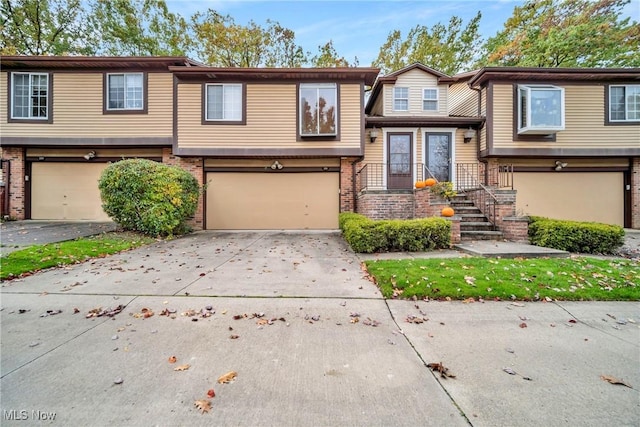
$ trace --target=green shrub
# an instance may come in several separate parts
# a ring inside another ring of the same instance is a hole
[[[366,253],[396,251],[407,251],[416,252],[450,247],[450,241],[451,225],[449,221],[438,217],[409,220],[372,220],[362,215],[353,213],[341,213],[339,219],[339,224],[345,239],[354,251],[360,253]]]
[[[560,220],[531,216],[529,227],[529,238],[530,244],[578,253],[601,254],[611,254],[624,243],[624,230],[621,226],[590,222],[584,222]]]
[[[187,232],[186,220],[194,215],[197,208],[200,188],[196,179],[189,172],[174,166],[170,166],[144,159],[129,159],[113,163],[104,170],[99,180],[99,187],[104,211],[125,230],[131,230],[154,236],[168,236]]]

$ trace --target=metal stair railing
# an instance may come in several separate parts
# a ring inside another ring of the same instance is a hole
[[[460,193],[464,193],[487,218],[492,225],[495,230],[496,216],[496,207],[498,200],[494,193],[486,186],[479,181],[472,171],[468,171],[464,164],[457,164],[457,170],[458,174],[457,179],[456,191]]]

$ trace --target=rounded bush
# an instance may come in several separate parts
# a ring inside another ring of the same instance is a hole
[[[127,159],[109,165],[103,172],[99,180],[99,187],[104,211],[125,230],[131,230],[154,236],[167,236],[187,232],[186,220],[194,215],[197,208],[200,189],[198,182],[191,174],[182,169],[145,159]]]

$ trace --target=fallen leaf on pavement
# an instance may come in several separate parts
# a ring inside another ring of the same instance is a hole
[[[211,398],[214,398],[215,396],[215,391],[213,389],[209,389],[207,392],[207,396]]]
[[[194,404],[198,410],[200,410],[203,415],[206,411],[208,413],[211,409],[211,401],[204,399],[200,400],[195,400]]]
[[[223,375],[218,378],[217,382],[221,384],[226,383],[228,383],[232,381],[237,377],[237,373],[235,371],[231,371]]]
[[[235,335],[230,335],[230,337],[229,338],[233,340],[238,339],[239,337],[239,335],[237,335],[233,334]]]
[[[527,324],[524,322],[523,322],[518,326],[521,328],[527,328]]]
[[[172,364],[177,362],[177,358],[175,356],[170,356],[172,357],[169,357],[168,361],[171,365]]]
[[[605,375],[601,375],[600,378],[603,380],[615,385],[622,385],[633,389],[633,387],[629,384],[625,382],[621,379],[618,379],[612,376]]]
[[[439,372],[442,378],[455,378],[456,376],[448,372],[450,370],[447,368],[440,362],[441,363],[430,363],[426,365],[434,372]]]
[[[189,363],[184,365],[181,365],[174,368],[174,371],[185,371],[189,369],[190,367]]]

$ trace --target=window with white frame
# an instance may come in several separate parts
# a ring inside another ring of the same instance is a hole
[[[558,131],[564,130],[565,122],[565,115],[564,88],[548,85],[518,85],[518,134],[552,134]]]
[[[48,120],[49,116],[49,75],[46,73],[12,73],[11,78],[11,119]]]
[[[106,88],[107,98],[106,103],[108,111],[125,110],[144,110],[144,78],[143,73],[121,73],[119,74],[107,74],[107,90]]]
[[[409,107],[409,89],[406,87],[394,87],[393,92],[393,111],[408,111]]]
[[[423,111],[438,111],[438,89],[434,88],[423,88]]]
[[[243,120],[243,84],[206,84],[205,119],[208,121],[230,121],[237,122]]]
[[[635,122],[640,121],[640,85],[613,85],[609,87],[609,121],[614,122]]]
[[[299,87],[299,104],[300,136],[335,136],[337,133],[338,102],[337,87],[336,83],[302,83]]]

